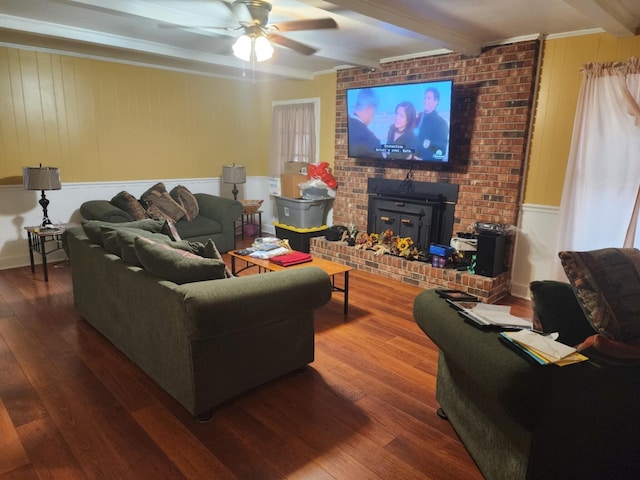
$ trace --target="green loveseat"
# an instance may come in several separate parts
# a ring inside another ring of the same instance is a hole
[[[235,222],[241,215],[243,211],[242,205],[239,201],[202,193],[195,193],[194,196],[198,202],[199,214],[194,220],[180,219],[175,225],[179,234],[182,239],[205,243],[210,238],[214,241],[219,251],[226,252],[235,248]],[[130,222],[135,220],[129,213],[118,207],[108,200],[91,200],[81,204],[80,213],[85,220],[98,220],[108,222]]]
[[[74,302],[78,313],[190,412],[197,417],[208,417],[214,407],[239,394],[287,373],[303,367],[314,360],[314,310],[329,301],[331,294],[331,283],[327,274],[318,268],[311,267],[264,274],[178,284],[153,275],[141,267],[132,265],[89,239],[81,227],[65,230],[63,241],[71,263]]]
[[[606,365],[590,361],[563,367],[536,365],[500,342],[498,331],[480,329],[468,323],[432,289],[423,292],[415,299],[413,313],[415,321],[439,348],[436,400],[486,479],[516,480],[521,479],[636,479],[640,474],[640,367]],[[549,317],[554,309],[561,313],[554,326],[574,331],[560,331],[560,340],[570,345],[580,338],[573,325],[584,325],[581,311],[569,284],[557,282],[539,282],[534,286],[539,290],[552,291],[551,299],[539,314]]]

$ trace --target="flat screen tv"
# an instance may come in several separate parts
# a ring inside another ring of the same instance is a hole
[[[417,83],[378,86],[347,89],[346,94],[348,121],[348,156],[354,158],[406,160],[447,163],[449,159],[450,123],[452,102],[453,80],[440,80]]]

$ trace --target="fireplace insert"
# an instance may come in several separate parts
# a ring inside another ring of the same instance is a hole
[[[454,184],[423,182],[417,182],[410,180],[400,180],[369,178],[368,183],[368,219],[367,232],[372,233],[381,233],[389,229],[399,236],[411,238],[419,250],[426,251],[431,243],[449,245],[453,229],[455,205],[457,201],[459,186]]]

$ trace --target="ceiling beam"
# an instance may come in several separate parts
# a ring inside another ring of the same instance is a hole
[[[617,37],[633,36],[637,34],[640,20],[632,15],[618,0],[563,0],[568,4],[590,19],[607,32]]]
[[[397,28],[416,34],[437,46],[459,53],[472,56],[480,55],[481,48],[480,44],[458,32],[444,28],[441,24],[430,21],[424,18],[417,18],[414,13],[403,11],[397,3],[371,0],[331,0],[327,2],[315,0],[299,0],[303,3],[318,7],[324,4],[332,4],[341,10],[326,9],[342,15],[347,15],[348,11],[355,12],[361,16],[357,19],[369,18],[378,25],[382,23],[394,27],[393,31],[398,32]]]
[[[242,62],[234,56],[228,55],[220,55],[153,42],[128,37],[55,24],[2,14],[0,14],[0,28],[35,35],[73,41],[148,54],[186,61],[197,62],[212,66],[219,65],[226,68],[242,68]],[[267,63],[258,63],[254,66],[249,67],[257,72],[269,73],[285,77],[306,80],[313,78],[313,74],[295,69],[277,66]]]

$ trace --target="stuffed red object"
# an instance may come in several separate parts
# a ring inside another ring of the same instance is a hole
[[[334,177],[330,172],[328,168],[329,164],[327,162],[323,162],[319,164],[309,164],[308,169],[308,179],[317,179],[323,181],[328,187],[332,189],[336,189],[338,185]]]
[[[287,254],[271,257],[269,260],[272,262],[282,266],[288,266],[308,262],[312,260],[311,254],[307,253],[294,251]]]

